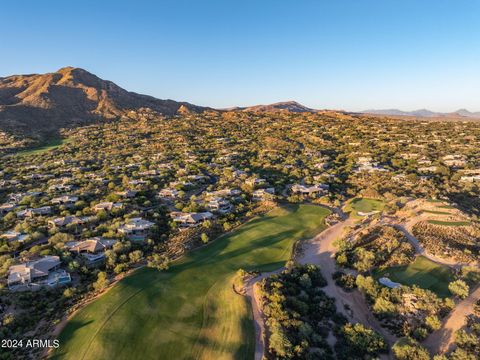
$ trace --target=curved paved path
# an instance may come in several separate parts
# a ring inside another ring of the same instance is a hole
[[[300,264],[314,264],[319,266],[327,282],[327,286],[321,289],[329,296],[335,299],[337,306],[337,310],[343,314],[349,319],[354,322],[359,322],[372,328],[384,336],[391,347],[397,338],[381,326],[371,313],[363,296],[358,291],[348,292],[343,291],[340,287],[336,286],[332,278],[333,273],[337,270],[334,256],[336,249],[333,244],[336,240],[340,238],[346,228],[354,223],[354,219],[349,218],[346,220],[338,223],[326,229],[311,240],[304,243],[302,247],[302,253],[297,260]],[[255,284],[262,279],[271,275],[279,273],[284,270],[284,267],[273,272],[265,273],[249,280],[246,284],[246,293],[252,304],[253,315],[255,327],[256,340],[255,355],[255,360],[261,360],[265,350],[265,335],[266,333],[264,316],[260,308],[260,300],[255,291]]]
[[[382,335],[391,347],[397,338],[381,326],[378,320],[373,316],[363,295],[358,291],[346,292],[340,287],[336,285],[332,277],[337,270],[335,259],[336,248],[333,243],[340,238],[347,227],[354,224],[355,220],[349,217],[347,220],[338,223],[330,227],[318,235],[312,240],[303,245],[303,253],[297,261],[302,264],[314,264],[319,266],[327,282],[327,286],[322,289],[327,295],[335,299],[338,311],[343,314],[352,322],[358,322],[370,327]]]
[[[422,344],[429,350],[432,355],[446,353],[454,349],[455,336],[455,332],[461,329],[465,324],[467,316],[473,313],[475,303],[480,300],[480,285],[470,293],[467,298],[458,302],[450,313],[442,322],[441,328],[431,333]],[[414,246],[416,253],[423,256],[436,263],[457,269],[469,264],[460,263],[450,259],[445,259],[429,254],[422,246],[418,239],[409,231],[417,221],[414,219],[404,224],[392,223],[385,224],[393,227],[401,231],[410,243]],[[474,266],[478,267],[478,263]]]
[[[459,266],[465,264],[460,264],[453,260],[440,258],[427,252],[423,247],[420,242],[408,229],[408,225],[398,224],[387,224],[402,232],[410,243],[414,247],[417,254],[422,256],[432,261],[433,262],[455,268]]]
[[[473,313],[475,303],[480,299],[480,286],[478,286],[467,298],[459,302],[452,311],[444,320],[440,329],[430,334],[424,342],[423,345],[433,354],[439,354],[448,352],[454,349],[455,336],[455,332],[463,327],[467,316]]]
[[[255,360],[262,360],[265,350],[266,329],[265,324],[265,318],[261,309],[261,300],[257,291],[256,290],[256,284],[261,280],[274,274],[277,274],[284,270],[284,267],[272,272],[263,273],[255,277],[248,280],[245,285],[246,296],[250,301],[252,305],[252,309],[254,321],[255,335],[256,340],[255,349]]]
[[[332,278],[333,273],[337,270],[334,255],[336,251],[334,242],[341,237],[345,229],[354,223],[354,219],[349,218],[328,228],[309,241],[304,243],[302,247],[302,253],[297,260],[300,264],[313,264],[318,265],[327,281],[327,286],[323,288],[326,294],[335,299],[338,311],[346,316],[350,321],[358,322],[370,327],[382,335],[391,347],[397,338],[387,330],[383,328],[371,312],[362,294],[358,291],[346,292],[335,284]],[[472,313],[475,302],[480,299],[480,285],[465,299],[459,302],[454,309],[444,320],[440,329],[430,334],[423,344],[433,354],[444,353],[453,349],[455,338],[455,332],[464,326],[466,316]],[[265,323],[263,315],[260,309],[260,300],[254,290],[254,286],[259,280],[282,271],[283,268],[270,273],[266,273],[249,280],[246,285],[247,296],[251,299],[255,325],[256,339],[255,360],[261,360],[265,350]],[[400,224],[388,221],[382,223],[402,231],[410,243],[414,246],[416,253],[425,257],[434,262],[451,267],[458,267],[464,265],[448,259],[443,259],[427,253],[418,240],[410,232],[413,223]]]

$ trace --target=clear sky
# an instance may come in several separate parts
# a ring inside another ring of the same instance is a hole
[[[0,3],[0,77],[12,74],[50,72],[67,65],[82,67],[129,90],[163,98],[188,101],[200,105],[223,107],[295,100],[311,107],[356,110],[375,108],[400,108],[406,110],[425,108],[438,111],[451,111],[463,108],[480,112],[480,0],[227,0],[91,1],[7,0]]]

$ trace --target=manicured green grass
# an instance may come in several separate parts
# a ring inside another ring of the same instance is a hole
[[[53,357],[57,359],[220,359],[252,359],[255,345],[254,332],[250,303],[232,290],[232,282],[237,269],[268,271],[282,267],[289,258],[294,241],[312,236],[324,228],[324,218],[330,211],[316,206],[298,205],[274,210],[268,214],[251,220],[236,230],[191,253],[173,264],[168,271],[160,272],[145,268],[124,279],[104,295],[78,312],[69,322],[59,336],[60,346]]]
[[[451,295],[448,289],[448,284],[454,280],[452,271],[446,266],[438,264],[422,256],[419,256],[410,264],[406,266],[400,266],[392,267],[379,271],[375,271],[373,275],[377,279],[383,277],[387,277],[396,282],[409,286],[416,285],[421,288],[428,289],[434,292],[441,297],[447,297]]]
[[[438,211],[426,210],[422,210],[423,213],[435,214],[440,215],[450,215],[451,213],[443,211]]]
[[[45,142],[38,146],[23,150],[18,152],[17,155],[25,156],[30,155],[34,155],[42,153],[51,150],[55,149],[69,142],[70,140],[66,138],[54,138]]]
[[[361,198],[356,198],[352,200],[346,207],[346,211],[354,211],[356,216],[360,216],[357,212],[368,213],[378,211],[382,211],[385,205],[383,201],[375,199]]]
[[[446,221],[432,220],[428,220],[428,221],[430,224],[446,226],[467,226],[471,224],[470,222],[466,221]]]

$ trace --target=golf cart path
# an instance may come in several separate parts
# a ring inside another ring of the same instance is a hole
[[[420,255],[436,263],[450,267],[454,268],[462,265],[454,260],[441,258],[433,255],[427,252],[423,247],[420,242],[409,230],[412,227],[408,224],[389,224],[389,225],[402,232],[414,248],[417,255]]]
[[[473,313],[475,303],[480,299],[480,286],[479,286],[471,292],[468,297],[457,303],[454,308],[442,322],[441,328],[433,332],[424,340],[423,345],[429,350],[432,355],[437,354],[442,354],[453,350],[455,339],[455,332],[461,329],[465,324],[467,316]],[[400,230],[414,247],[418,255],[421,255],[434,262],[443,265],[456,269],[469,264],[460,263],[450,259],[445,259],[432,255],[425,251],[418,239],[409,231],[420,220],[416,219],[400,224],[398,223],[389,223],[388,225]],[[478,264],[473,265],[478,268]]]
[[[459,262],[454,259],[448,259],[431,254],[423,247],[421,243],[413,234],[413,227],[420,222],[425,221],[438,219],[437,215],[426,213],[421,213],[407,219],[405,218],[400,219],[393,217],[382,217],[380,224],[391,226],[400,231],[403,232],[407,239],[414,247],[417,253],[436,263],[448,266],[454,268],[458,268],[462,266],[474,266],[480,268],[480,263],[476,263],[472,264]]]
[[[261,300],[259,295],[256,289],[256,284],[263,279],[272,275],[278,274],[284,270],[283,266],[282,268],[275,270],[275,271],[263,273],[257,276],[250,279],[246,282],[245,287],[246,295],[252,305],[252,309],[254,322],[255,334],[255,360],[262,360],[265,350],[266,329],[265,324],[266,319],[261,309]]]
[[[467,316],[473,313],[476,301],[480,299],[480,285],[473,291],[472,291],[468,297],[457,304],[454,309],[450,313],[444,320],[440,329],[435,331],[429,335],[423,344],[432,354],[446,353],[451,350],[453,350],[455,338],[455,332],[463,327]]]
[[[301,264],[314,264],[319,266],[327,282],[327,286],[322,289],[327,295],[335,299],[338,311],[347,317],[350,321],[361,323],[366,326],[370,327],[382,335],[390,346],[396,341],[395,336],[382,327],[376,318],[372,314],[364,297],[358,290],[347,292],[340,287],[336,285],[333,279],[333,274],[337,271],[336,262],[334,257],[336,250],[334,242],[340,238],[347,227],[352,225],[355,221],[352,217],[346,220],[338,223],[328,228],[313,239],[303,244],[302,248],[303,252],[297,261]]]
[[[345,229],[355,223],[355,219],[349,218],[326,229],[314,238],[302,244],[302,253],[296,260],[301,264],[314,264],[319,266],[328,284],[323,289],[327,295],[335,299],[338,311],[343,314],[352,322],[358,322],[370,327],[382,335],[390,346],[398,339],[381,325],[373,315],[363,295],[357,290],[350,292],[345,291],[334,283],[332,276],[337,270],[334,256],[336,251],[334,242],[341,237]],[[464,326],[466,317],[473,312],[474,303],[480,299],[480,285],[465,299],[456,304],[454,310],[443,320],[441,328],[430,334],[423,344],[432,354],[444,353],[452,349],[455,339],[455,332]],[[260,307],[260,299],[254,290],[254,285],[260,280],[271,275],[280,273],[284,268],[272,272],[263,274],[249,280],[246,286],[247,296],[251,299],[255,326],[256,339],[255,360],[261,360],[265,350],[265,320]],[[464,265],[451,260],[439,258],[426,252],[416,237],[412,235],[409,230],[414,223],[383,222],[384,225],[388,225],[400,230],[414,247],[417,254],[425,257],[434,262],[454,268]]]
[[[336,240],[340,238],[345,228],[353,224],[355,220],[348,217],[346,221],[339,222],[323,231],[314,238],[302,244],[302,254],[296,259],[301,264],[314,264],[319,266],[327,282],[327,286],[322,289],[327,295],[335,299],[338,311],[343,314],[351,321],[361,323],[372,328],[381,334],[391,346],[395,342],[396,338],[381,326],[371,313],[363,296],[358,291],[346,292],[335,284],[332,277],[333,273],[337,270],[334,255],[336,250],[333,244]],[[255,289],[255,284],[259,281],[271,275],[280,273],[284,268],[275,271],[262,274],[247,281],[245,288],[247,297],[251,300],[254,322],[256,338],[255,355],[255,360],[261,360],[265,351],[265,340],[266,336],[265,319],[261,310],[260,299]]]

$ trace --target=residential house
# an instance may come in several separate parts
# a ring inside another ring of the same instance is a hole
[[[10,230],[0,235],[0,238],[3,239],[7,240],[9,242],[15,242],[13,241],[23,242],[29,238],[29,235],[24,233],[18,232],[14,230]]]
[[[247,172],[246,172],[242,170],[234,169],[232,173],[232,176],[235,178],[239,178],[247,176]]]
[[[161,171],[156,169],[152,169],[150,170],[144,171],[139,173],[139,175],[144,176],[156,176],[161,175]]]
[[[121,209],[123,206],[124,205],[120,202],[103,202],[95,205],[94,204],[93,211],[96,212],[104,210],[102,211],[110,211],[114,209]]]
[[[371,157],[359,157],[357,161],[357,167],[354,171],[357,173],[362,172],[383,172],[388,171],[388,170],[379,165],[378,162],[374,162]]]
[[[138,191],[134,190],[124,190],[126,191],[122,191],[116,192],[116,194],[122,197],[127,198],[133,198],[137,196]]]
[[[14,203],[18,204],[23,198],[28,196],[33,197],[37,197],[43,194],[42,192],[26,192],[24,193],[20,193],[10,194],[9,196],[9,200]]]
[[[0,215],[5,215],[11,211],[12,211],[18,206],[15,204],[10,203],[6,203],[1,205],[0,206]]]
[[[227,214],[233,211],[234,208],[232,204],[227,200],[223,198],[219,197],[215,197],[208,202],[206,206],[208,210],[222,214]]]
[[[128,182],[129,184],[134,186],[141,185],[146,185],[147,183],[147,181],[142,179],[133,179]],[[133,195],[132,197],[134,197]]]
[[[209,179],[208,176],[202,175],[190,175],[189,174],[188,179],[194,182],[205,182]]]
[[[460,181],[465,182],[480,182],[480,175],[472,175],[470,176],[462,176],[460,177]]]
[[[49,215],[53,212],[51,206],[42,206],[44,207],[34,208],[28,208],[24,210],[20,211],[16,213],[17,217],[21,218],[30,217],[40,216]]]
[[[88,265],[93,265],[97,264],[101,262],[105,259],[105,250],[110,249],[118,241],[113,239],[106,239],[99,237],[93,238],[81,241],[74,241],[65,243],[65,247],[72,253],[81,254],[82,257],[84,257]]]
[[[267,183],[266,179],[260,178],[251,178],[246,180],[246,184],[252,187],[257,187],[266,185]]]
[[[254,190],[252,200],[255,201],[260,201],[273,200],[275,197],[275,190],[272,186],[271,188],[260,189]]]
[[[52,287],[57,285],[69,283],[71,280],[70,274],[60,268],[61,262],[59,256],[45,256],[37,260],[28,262],[17,265],[14,265],[9,268],[9,273],[7,282],[10,290],[30,290],[46,286]]]
[[[49,186],[48,190],[54,192],[67,192],[71,191],[75,189],[75,186],[71,184],[68,184],[61,183],[57,184],[54,184],[50,186]]]
[[[160,190],[158,194],[159,197],[165,199],[175,199],[179,197],[179,194],[180,192],[174,188],[167,188]]]
[[[96,218],[92,216],[84,216],[80,217],[76,216],[66,216],[64,217],[59,217],[48,221],[49,228],[56,228],[62,230],[72,229],[72,227],[76,233],[85,225],[92,222]]]
[[[425,167],[420,167],[416,170],[421,173],[433,173],[437,171],[438,167],[436,166],[423,166]]]
[[[186,181],[172,181],[174,182],[170,182],[168,186],[171,188],[173,188],[190,189],[194,187],[194,185],[192,182]]]
[[[56,197],[51,200],[52,204],[57,205],[62,205],[66,207],[73,207],[75,204],[79,199],[77,196],[65,195],[64,196]]]
[[[213,214],[210,212],[188,213],[173,212],[171,214],[172,218],[173,216],[173,221],[178,224],[182,227],[191,227],[196,226],[209,219],[213,218]]]
[[[231,197],[238,196],[242,194],[241,190],[235,189],[225,188],[227,189],[223,189],[211,192],[206,192],[204,193],[206,198],[223,197]]]
[[[152,228],[155,224],[147,220],[140,218],[131,218],[123,225],[119,227],[118,231],[124,235],[129,239],[135,241],[144,241],[149,234]]]
[[[444,164],[450,167],[462,167],[466,165],[466,161],[464,155],[456,154],[449,154],[451,155],[447,155],[442,158]]]
[[[296,194],[305,195],[311,197],[317,197],[325,194],[328,193],[329,186],[325,184],[320,184],[309,186],[298,184],[294,184],[291,189],[292,193]]]

